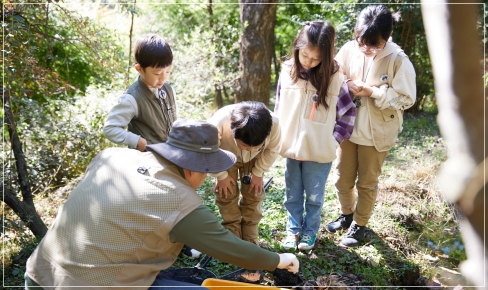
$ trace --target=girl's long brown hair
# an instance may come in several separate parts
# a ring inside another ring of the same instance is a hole
[[[317,88],[318,101],[317,110],[322,105],[326,108],[328,108],[327,99],[328,98],[327,93],[331,78],[339,69],[339,65],[334,59],[334,53],[335,31],[334,27],[326,22],[320,21],[316,21],[312,22],[306,22],[305,24],[299,32],[292,44],[291,56],[293,56],[294,62],[291,72],[291,76],[293,83],[297,82],[299,78],[305,79],[307,77],[300,72],[304,70],[299,60],[299,49],[308,46],[318,48],[321,54],[321,63],[308,71],[308,79],[315,88]]]

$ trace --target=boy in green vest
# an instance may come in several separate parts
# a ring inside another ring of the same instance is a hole
[[[146,145],[165,142],[173,123],[177,118],[177,109],[174,90],[167,81],[169,80],[173,58],[172,51],[168,43],[159,35],[152,34],[141,37],[137,42],[134,50],[135,68],[140,74],[137,81],[129,87],[125,93],[119,98],[118,102],[110,111],[104,125],[103,131],[106,138],[117,144],[125,144],[142,152],[146,151]],[[186,246],[183,251],[188,256],[195,258],[201,253]]]
[[[129,87],[125,93],[119,98],[118,102],[110,111],[104,125],[103,132],[107,139],[117,144],[124,144],[143,152],[148,144],[153,144],[165,142],[173,123],[177,118],[177,109],[174,90],[168,83],[172,65],[173,57],[169,44],[159,35],[151,34],[138,39],[135,47],[134,54],[136,63],[134,67],[140,74],[137,81]]]

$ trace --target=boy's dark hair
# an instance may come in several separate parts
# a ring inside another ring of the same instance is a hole
[[[393,24],[400,19],[400,11],[393,14],[384,5],[370,5],[365,8],[359,13],[354,30],[354,37],[356,41],[360,41],[360,45],[364,45],[374,47],[378,46],[380,42],[380,38],[386,41],[388,40],[393,30]]]
[[[294,65],[291,73],[291,77],[294,83],[298,81],[299,78],[308,79],[317,90],[318,99],[317,108],[321,105],[328,109],[327,98],[327,93],[331,78],[339,69],[339,65],[334,59],[335,30],[333,26],[323,21],[314,21],[312,22],[306,22],[295,39],[292,44],[292,50],[291,54],[294,60]],[[321,63],[308,71],[308,75],[302,74],[303,68],[299,60],[299,49],[309,46],[319,48],[321,56]]]
[[[171,49],[169,45],[161,36],[154,34],[150,34],[142,37],[137,41],[135,46],[134,53],[135,61],[140,65],[142,69],[149,67],[159,68],[163,68],[171,65],[173,60],[173,55]]]
[[[249,146],[257,146],[262,144],[269,135],[271,131],[273,121],[270,111],[263,103],[254,101],[246,101],[237,104],[231,114],[230,123],[234,138],[240,140],[245,144]]]

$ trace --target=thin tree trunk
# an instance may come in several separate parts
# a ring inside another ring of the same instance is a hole
[[[5,123],[7,126],[11,144],[16,162],[16,167],[23,201],[19,201],[18,197],[8,190],[7,187],[2,188],[2,199],[21,219],[28,227],[36,237],[43,237],[47,230],[47,227],[37,213],[34,205],[30,183],[27,171],[27,165],[23,151],[21,142],[19,138],[10,103],[10,96],[8,90],[3,90],[3,104],[5,115]]]
[[[273,41],[273,49],[272,53],[273,57],[274,67],[276,79],[277,83],[278,81],[278,80],[280,73],[280,67],[279,62],[277,58],[276,51],[274,49],[274,39]]]
[[[126,87],[128,87],[130,83],[129,77],[130,75],[131,64],[132,56],[132,39],[133,33],[134,21],[136,5],[136,0],[134,0],[133,6],[133,10],[131,10],[131,23],[129,35],[129,43],[128,64],[126,82]]]
[[[241,39],[240,48],[240,74],[236,91],[236,102],[248,100],[260,101],[268,105],[270,96],[271,68],[272,50],[274,35],[274,29],[276,21],[277,0],[263,1],[265,0],[242,0],[240,3],[240,17],[244,30]]]
[[[222,89],[224,94],[224,96],[227,101],[229,100],[229,96],[226,89],[224,82],[222,85]]]
[[[215,82],[214,86],[215,90],[215,98],[217,106],[219,109],[223,107],[223,102],[221,89],[219,84]],[[214,30],[213,13],[212,0],[208,1],[207,9],[209,16],[209,26],[210,30]],[[214,44],[214,37],[212,37],[211,41],[213,46]],[[218,66],[218,62],[217,60],[216,66]]]
[[[217,107],[219,108],[219,109],[223,107],[223,102],[221,89],[218,86],[218,84],[215,84],[216,98]]]

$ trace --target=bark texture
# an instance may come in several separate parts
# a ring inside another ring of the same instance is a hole
[[[248,100],[264,102],[268,106],[270,95],[271,73],[271,62],[273,54],[274,40],[274,29],[276,21],[277,0],[266,1],[260,0],[251,1],[247,0],[240,0],[240,17],[243,27],[243,32],[240,45],[240,75],[236,92],[236,102],[246,101]]]

